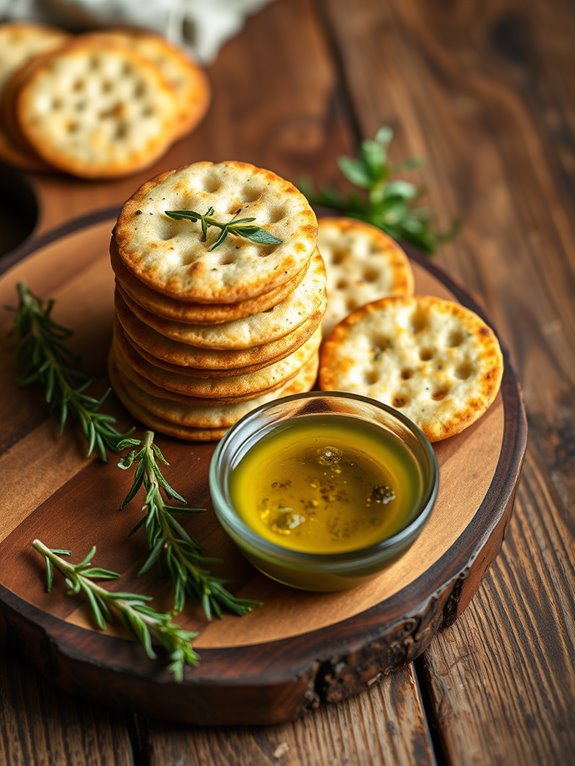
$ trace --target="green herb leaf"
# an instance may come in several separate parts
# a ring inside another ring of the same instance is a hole
[[[96,547],[92,548],[85,558],[78,564],[73,564],[61,558],[60,554],[70,552],[46,547],[40,540],[34,540],[32,547],[44,557],[47,576],[47,590],[51,590],[54,568],[64,576],[68,588],[67,593],[73,595],[83,594],[90,608],[92,618],[97,628],[103,631],[113,620],[113,613],[119,614],[129,633],[142,645],[149,659],[156,659],[156,654],[153,648],[154,643],[163,647],[168,655],[169,662],[168,669],[178,682],[182,680],[185,665],[196,666],[199,662],[199,658],[192,645],[197,633],[185,630],[172,620],[172,614],[158,612],[147,605],[152,597],[134,593],[110,592],[93,581],[99,579],[118,579],[119,574],[103,568],[87,568],[87,564],[94,558]]]
[[[87,443],[87,456],[96,449],[102,461],[106,461],[108,451],[118,451],[120,442],[133,430],[122,434],[115,426],[115,418],[99,411],[107,393],[98,400],[86,393],[93,381],[77,368],[77,358],[65,344],[72,334],[71,330],[55,322],[51,316],[54,305],[54,300],[44,301],[32,293],[21,281],[17,286],[19,305],[14,311],[15,328],[20,339],[16,352],[16,359],[22,371],[18,381],[22,385],[39,384],[44,390],[45,399],[50,409],[56,416],[62,433],[71,413],[79,421]]]
[[[237,218],[238,213],[229,221],[225,223],[220,222],[211,217],[214,212],[214,208],[210,206],[204,215],[192,210],[164,211],[167,216],[175,220],[188,220],[192,222],[200,222],[202,233],[202,241],[206,240],[209,227],[214,227],[220,229],[220,234],[209,248],[209,252],[220,246],[226,239],[229,234],[243,238],[258,244],[269,245],[280,245],[283,241],[257,225],[245,225],[257,220],[253,217]]]
[[[300,189],[311,203],[337,211],[343,215],[360,219],[380,228],[394,238],[413,244],[428,253],[434,253],[441,243],[454,237],[459,229],[459,222],[454,223],[445,233],[434,230],[431,214],[424,209],[413,207],[413,203],[424,194],[425,189],[401,179],[391,179],[395,173],[420,166],[420,159],[412,158],[392,166],[388,159],[388,150],[393,137],[393,130],[388,126],[381,126],[373,140],[364,140],[361,144],[358,157],[340,157],[338,161],[339,168],[346,179],[361,191],[342,194],[326,186],[317,190],[306,177],[297,182]]]
[[[213,560],[204,555],[200,546],[174,516],[175,512],[194,513],[203,509],[167,505],[161,492],[162,488],[168,498],[185,503],[184,499],[169,483],[162,474],[158,465],[158,460],[167,465],[167,461],[154,441],[154,432],[146,431],[143,439],[139,444],[140,448],[130,460],[130,465],[136,464],[134,482],[122,504],[122,508],[133,498],[142,485],[145,491],[144,516],[132,531],[141,526],[145,526],[149,553],[138,573],[142,574],[157,566],[168,574],[172,582],[173,610],[179,613],[184,607],[188,596],[201,602],[207,619],[211,619],[213,614],[220,616],[223,608],[236,615],[242,615],[250,611],[258,602],[236,597],[224,587],[225,580],[213,576],[205,569],[205,565]],[[124,469],[125,463],[123,458],[118,465]]]

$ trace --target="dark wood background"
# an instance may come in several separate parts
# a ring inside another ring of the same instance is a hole
[[[461,217],[463,230],[454,242],[443,246],[434,261],[467,287],[487,309],[509,350],[524,391],[530,427],[529,446],[514,513],[501,553],[466,612],[412,666],[380,681],[356,698],[320,710],[289,725],[263,729],[203,729],[159,724],[72,699],[38,677],[15,647],[2,645],[0,661],[0,763],[14,764],[442,764],[552,764],[569,762],[575,748],[574,549],[575,463],[575,318],[573,313],[575,245],[575,5],[569,0],[353,0],[276,0],[255,15],[208,69],[214,94],[211,110],[200,128],[153,167],[138,176],[107,184],[54,179],[34,179],[43,204],[39,232],[88,210],[122,201],[143,179],[164,168],[198,159],[242,159],[266,166],[293,180],[305,172],[322,183],[337,182],[336,159],[387,123],[397,130],[392,152],[397,160],[416,153],[427,161],[419,176],[429,188],[428,200],[442,228]]]

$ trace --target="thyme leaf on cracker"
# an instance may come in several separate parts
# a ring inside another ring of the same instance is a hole
[[[169,465],[158,446],[154,441],[154,432],[146,430],[143,440],[128,438],[119,446],[131,449],[117,464],[122,469],[127,470],[135,466],[134,480],[131,489],[121,505],[122,510],[135,496],[142,486],[145,493],[143,509],[145,515],[134,528],[133,533],[143,525],[146,531],[149,553],[138,574],[143,574],[157,564],[171,579],[174,605],[173,610],[177,613],[183,610],[188,596],[199,600],[207,619],[211,619],[213,615],[221,616],[223,609],[240,616],[248,612],[259,602],[236,597],[225,588],[226,581],[211,574],[205,567],[206,563],[215,561],[204,556],[200,546],[189,534],[174,516],[179,513],[195,513],[204,510],[166,503],[162,494],[162,489],[169,500],[185,503],[184,498],[170,485],[161,472],[158,462]]]
[[[382,126],[373,140],[364,140],[361,144],[358,157],[340,157],[338,161],[339,168],[346,180],[360,189],[343,194],[329,187],[316,189],[308,178],[300,179],[298,186],[311,203],[337,211],[346,216],[363,220],[380,228],[394,238],[414,245],[430,254],[435,252],[441,243],[453,238],[459,230],[459,223],[455,222],[447,231],[441,232],[434,229],[432,212],[428,208],[416,206],[416,202],[425,194],[425,188],[393,177],[399,172],[416,168],[422,163],[418,158],[412,158],[395,165],[389,163],[388,152],[394,133],[390,127]]]
[[[58,571],[64,576],[67,587],[66,595],[79,595],[85,598],[90,608],[92,618],[96,627],[101,630],[114,623],[114,615],[118,615],[130,634],[143,646],[148,657],[155,660],[157,656],[152,644],[161,645],[168,654],[169,660],[168,670],[172,673],[177,681],[182,681],[185,665],[197,665],[200,659],[192,646],[192,641],[199,634],[185,630],[172,620],[172,614],[158,612],[149,606],[150,596],[134,593],[109,591],[94,581],[99,580],[115,580],[120,577],[119,573],[92,565],[92,561],[96,552],[95,545],[81,562],[73,564],[61,557],[71,555],[69,550],[49,548],[37,539],[32,542],[33,548],[44,557],[46,568],[46,590],[50,593],[53,583],[54,570]]]
[[[102,461],[106,462],[108,451],[118,451],[118,443],[133,431],[121,432],[117,429],[115,417],[99,411],[109,392],[109,388],[99,399],[86,393],[93,381],[77,367],[78,359],[66,344],[73,331],[52,319],[53,300],[44,301],[32,293],[23,282],[18,282],[17,287],[19,303],[18,308],[13,308],[15,328],[20,340],[16,350],[16,361],[22,371],[18,381],[23,386],[37,383],[44,389],[45,399],[51,411],[57,415],[62,433],[71,413],[80,423],[87,445],[88,456],[96,449]]]
[[[261,227],[253,224],[256,219],[252,217],[237,218],[239,211],[226,223],[220,222],[213,218],[214,208],[210,206],[204,215],[192,210],[164,211],[167,216],[175,220],[188,220],[192,222],[199,222],[202,232],[202,241],[206,241],[208,229],[214,227],[220,229],[220,234],[208,249],[211,252],[223,243],[229,234],[243,238],[260,245],[280,245],[282,241]]]

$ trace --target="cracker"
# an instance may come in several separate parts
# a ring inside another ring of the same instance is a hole
[[[21,169],[36,172],[45,172],[51,168],[26,147],[22,147],[9,128],[12,121],[13,104],[6,99],[7,92],[16,73],[24,64],[46,52],[62,45],[68,40],[69,35],[63,31],[46,25],[23,22],[16,22],[8,24],[0,25],[0,94],[2,117],[0,124],[0,158]]]
[[[117,292],[115,298],[116,315],[125,333],[138,350],[142,349],[155,358],[173,365],[178,365],[208,371],[228,370],[235,374],[240,370],[247,371],[254,371],[287,356],[306,342],[320,325],[324,310],[320,308],[295,330],[272,342],[246,349],[234,350],[208,349],[182,343],[166,338],[139,320],[128,308]]]
[[[7,82],[14,72],[26,61],[37,55],[60,46],[69,39],[69,35],[61,30],[47,25],[25,22],[14,22],[0,25],[0,91],[4,88]]]
[[[155,364],[141,355],[129,342],[118,323],[114,327],[113,344],[116,357],[122,356],[134,371],[161,388],[191,397],[218,399],[262,393],[290,380],[318,350],[321,339],[321,328],[317,329],[308,341],[285,358],[255,372],[238,375],[223,375],[199,377],[193,371],[186,368],[166,369]]]
[[[79,36],[78,41],[82,42],[86,39],[94,39],[105,45],[109,43],[122,44],[134,50],[152,63],[163,75],[175,91],[178,104],[176,137],[183,136],[192,130],[200,121],[207,111],[210,99],[210,86],[206,75],[201,67],[195,62],[180,48],[159,35],[140,30],[112,30],[93,32]]]
[[[499,389],[503,371],[503,359],[497,338],[491,329],[473,312],[457,303],[429,296],[388,297],[359,308],[342,321],[323,344],[320,353],[319,385],[322,390],[341,390],[366,395],[397,408],[418,425],[431,441],[437,441],[459,433],[478,419],[493,402]]]
[[[178,322],[158,317],[140,307],[118,288],[125,303],[139,319],[165,337],[200,348],[233,350],[250,348],[272,342],[296,330],[313,314],[318,310],[325,311],[327,301],[325,288],[326,278],[325,269],[321,255],[316,251],[304,280],[283,302],[257,314],[230,322],[211,325],[198,325]]]
[[[234,303],[258,296],[288,282],[309,263],[316,246],[317,226],[315,215],[305,197],[290,183],[271,172],[246,163],[231,161],[221,163],[201,162],[164,173],[146,183],[124,204],[114,232],[119,258],[128,270],[152,289],[175,298],[202,303]],[[218,235],[211,227],[204,242],[199,224],[184,220],[174,220],[165,215],[166,210],[194,210],[203,214],[212,206],[214,218],[225,223],[235,216],[255,218],[255,223],[282,241],[277,245],[260,245],[230,234],[216,250],[208,251]]]
[[[301,282],[308,270],[307,265],[288,282],[257,297],[234,303],[210,304],[189,302],[182,299],[176,300],[151,289],[130,273],[122,264],[117,255],[117,249],[113,238],[110,247],[111,264],[122,291],[141,307],[156,316],[181,322],[200,324],[215,324],[237,320],[266,310],[276,305],[286,298]]]
[[[89,178],[113,177],[133,172],[151,163],[166,150],[174,136],[173,120],[177,110],[177,101],[172,88],[154,66],[140,55],[125,47],[101,46],[95,41],[86,40],[82,44],[75,42],[46,55],[44,60],[32,69],[17,93],[16,113],[24,138],[46,162],[63,171]]]
[[[348,314],[360,306],[389,295],[413,295],[414,278],[408,257],[399,245],[390,237],[378,228],[362,221],[352,219],[327,217],[318,219],[318,246],[326,264],[328,296],[328,304],[322,325],[325,337]]]
[[[135,418],[145,425],[154,430],[173,437],[189,441],[216,441],[223,437],[228,428],[210,428],[206,429],[198,428],[190,428],[175,425],[152,414],[131,399],[128,390],[129,386],[125,386],[113,360],[110,357],[108,368],[110,383],[117,397],[131,414]]]
[[[127,382],[118,368],[113,357],[109,357],[109,375],[113,387],[124,405],[132,414],[146,424],[150,425],[149,416],[162,422],[167,422],[178,428],[204,430],[228,428],[257,406],[284,396],[309,391],[315,383],[318,365],[317,353],[302,369],[298,375],[284,386],[270,393],[265,393],[247,402],[220,406],[209,405],[196,407],[153,396],[140,389],[132,381]]]

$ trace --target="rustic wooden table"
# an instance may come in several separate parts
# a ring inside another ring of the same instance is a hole
[[[434,261],[464,285],[486,307],[509,351],[523,385],[531,438],[513,515],[501,553],[466,611],[453,626],[436,637],[425,654],[408,667],[374,684],[359,696],[279,727],[207,729],[161,724],[68,697],[27,666],[26,653],[4,644],[0,660],[0,764],[298,764],[461,763],[551,764],[568,762],[575,748],[574,599],[573,529],[575,434],[574,215],[575,6],[567,0],[428,3],[423,0],[276,0],[252,18],[239,36],[227,44],[209,70],[214,96],[210,111],[200,128],[144,174],[112,183],[85,183],[62,179],[33,178],[42,203],[40,232],[82,213],[122,201],[150,174],[198,159],[244,159],[294,179],[305,173],[323,183],[337,182],[336,157],[353,151],[383,123],[394,126],[397,137],[392,148],[399,159],[415,154],[427,159],[420,176],[429,188],[429,201],[440,228],[461,217],[463,229],[454,242],[443,245]]]

